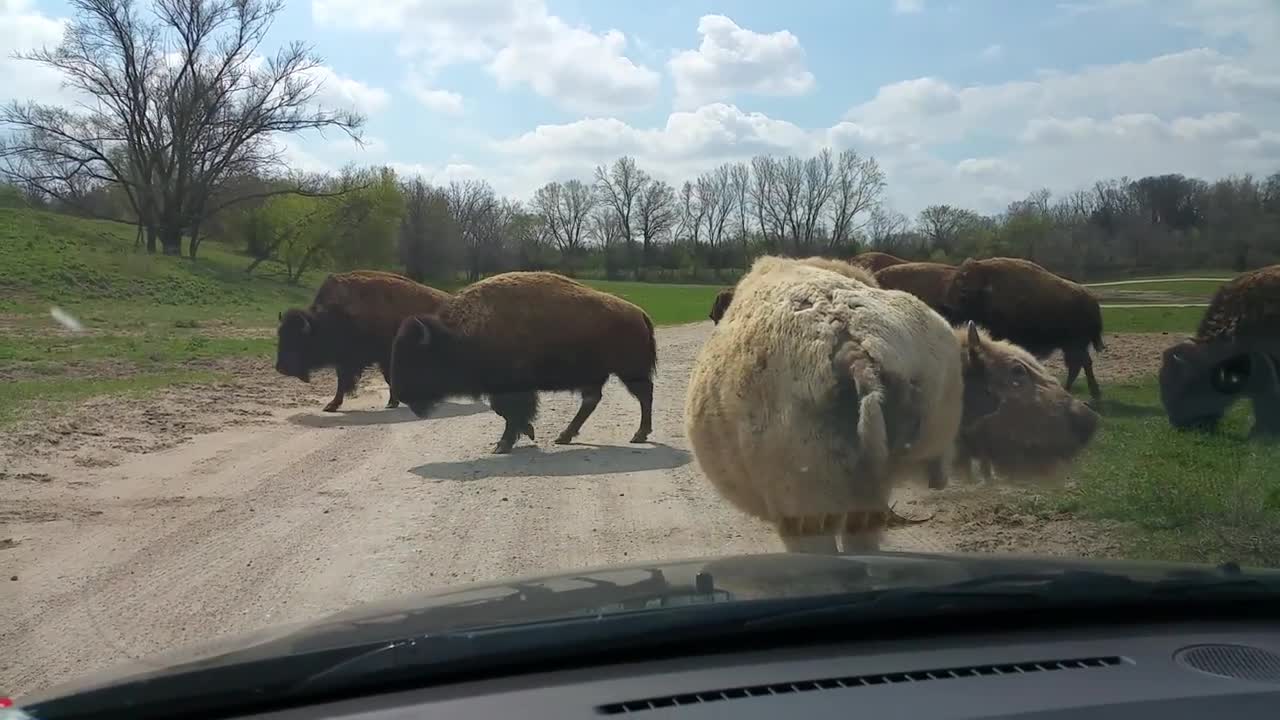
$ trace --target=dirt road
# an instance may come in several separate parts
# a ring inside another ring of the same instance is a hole
[[[653,444],[627,444],[639,418],[635,401],[613,380],[575,446],[555,446],[550,442],[576,410],[576,397],[545,395],[536,447],[525,441],[509,456],[490,455],[502,422],[482,404],[450,403],[430,420],[416,421],[406,409],[384,411],[385,385],[372,385],[335,415],[319,412],[333,380],[324,373],[311,388],[273,375],[267,362],[255,362],[236,385],[171,391],[159,398],[92,402],[58,423],[17,432],[0,459],[0,489],[7,499],[0,512],[0,694],[20,695],[105,666],[216,636],[319,615],[365,601],[504,576],[640,560],[782,549],[772,532],[723,505],[701,477],[684,441],[682,410],[688,367],[712,325],[700,324],[660,330]],[[888,547],[1105,555],[1111,548],[1105,530],[1066,518],[1028,518],[993,491],[957,488],[938,493],[908,487],[899,494],[897,509],[908,516],[936,513],[932,521],[890,532]],[[190,440],[164,433],[180,422]]]

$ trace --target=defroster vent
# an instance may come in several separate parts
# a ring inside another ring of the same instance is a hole
[[[1132,661],[1117,656],[970,666],[868,675],[823,678],[805,681],[725,688],[694,693],[640,699],[602,705],[596,708],[600,714],[612,715],[642,712],[655,709],[773,695],[902,683],[1007,675],[1018,675],[1041,672],[1112,667]]]

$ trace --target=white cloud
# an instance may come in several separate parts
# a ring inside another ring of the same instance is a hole
[[[602,32],[571,25],[549,12],[543,0],[312,0],[312,11],[316,24],[399,33],[401,55],[421,63],[428,74],[446,66],[461,63],[484,63],[501,87],[524,86],[570,110],[609,112],[646,106],[655,99],[661,82],[657,72],[628,58],[627,38],[615,28]]]
[[[706,15],[699,19],[698,32],[702,37],[699,49],[679,52],[669,61],[669,67],[675,82],[677,107],[694,107],[711,101],[727,99],[740,92],[780,96],[801,95],[814,87],[814,76],[806,67],[805,53],[797,37],[785,29],[770,33],[758,33],[741,27],[724,15]]]
[[[893,0],[892,6],[894,13],[903,14],[919,13],[923,11],[924,0]]]
[[[387,108],[391,99],[387,91],[340,74],[331,68],[321,65],[308,72],[311,78],[319,83],[315,99],[317,105],[330,109],[352,110],[367,115],[376,114]]]
[[[389,165],[400,176],[404,178],[419,178],[432,185],[444,185],[454,181],[461,181],[473,179],[485,179],[484,175],[476,166],[466,163],[448,163],[440,166],[420,163],[407,163],[393,162]]]
[[[30,100],[45,103],[66,103],[74,98],[73,92],[61,87],[63,77],[58,73],[31,61],[14,58],[14,53],[26,53],[46,47],[53,49],[61,40],[67,19],[49,17],[37,11],[30,0],[0,0],[0,80],[0,102],[15,100],[22,102]]]
[[[425,107],[435,112],[453,115],[461,114],[463,110],[463,98],[459,93],[430,87],[425,78],[417,72],[410,72],[407,76],[405,82],[406,89]]]
[[[1003,46],[999,44],[991,44],[984,48],[980,54],[981,59],[989,61],[993,61],[998,60],[1003,57]]]

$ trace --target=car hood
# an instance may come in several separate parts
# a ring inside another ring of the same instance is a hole
[[[465,585],[453,589],[412,595],[355,607],[310,621],[278,625],[136,660],[21,698],[25,706],[106,686],[261,659],[462,630],[693,604],[812,596],[886,589],[929,587],[1005,573],[1087,570],[1111,573],[1139,580],[1158,580],[1189,572],[1201,573],[1212,568],[1206,565],[947,553],[938,554],[881,552],[858,555],[830,556],[780,553],[710,557],[623,565]],[[1247,575],[1277,577],[1280,571],[1248,570]]]

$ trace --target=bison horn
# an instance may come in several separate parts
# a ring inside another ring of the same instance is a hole
[[[278,321],[282,321],[283,319],[283,315],[282,311],[278,311]]]
[[[309,334],[311,330],[311,323],[305,316],[302,320],[301,332],[304,334]]]
[[[420,318],[414,318],[414,321],[421,334],[419,344],[425,346],[429,344],[431,339],[431,332],[427,325]]]

